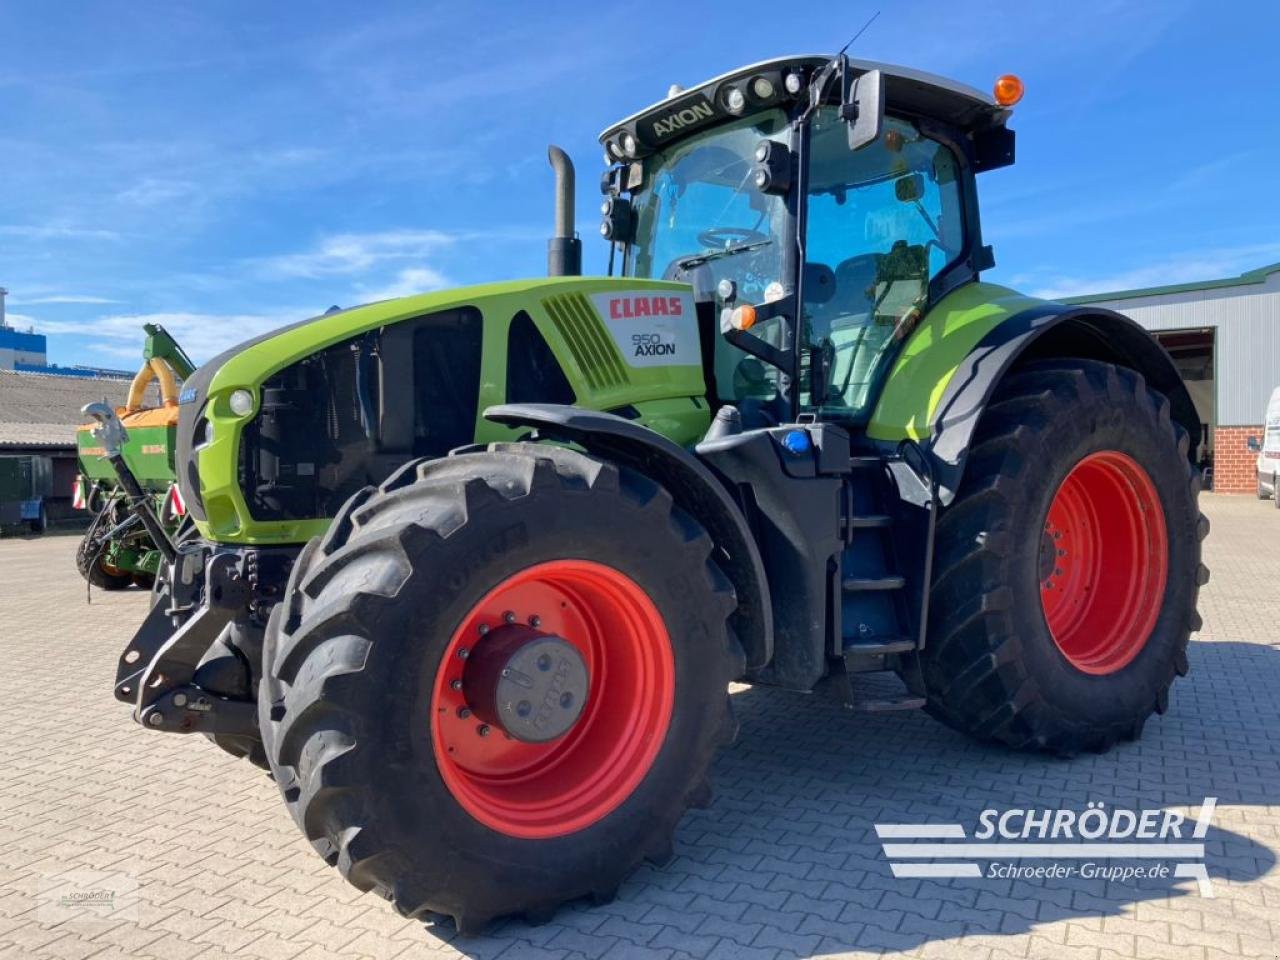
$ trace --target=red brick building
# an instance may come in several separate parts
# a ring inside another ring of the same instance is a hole
[[[1256,487],[1256,455],[1247,449],[1250,437],[1263,438],[1263,421],[1269,396],[1280,383],[1280,262],[1227,279],[1105,293],[1073,298],[1069,302],[1095,304],[1125,313],[1158,337],[1176,362],[1200,414],[1205,433],[1199,453],[1215,491],[1254,494]]]

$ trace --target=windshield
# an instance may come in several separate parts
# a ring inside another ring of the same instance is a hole
[[[763,300],[767,284],[781,280],[782,247],[781,232],[785,215],[784,198],[760,193],[751,181],[754,152],[761,139],[777,137],[787,123],[781,111],[771,111],[695,136],[645,160],[645,183],[634,195],[637,223],[630,274],[643,278],[668,278],[679,268],[707,262],[717,280],[727,276],[739,281],[740,296],[754,303]]]
[[[784,139],[787,129],[786,116],[775,109],[692,137],[646,159],[643,187],[633,193],[637,227],[627,273],[641,278],[671,278],[678,270],[700,267],[712,287],[724,278],[734,280],[742,302],[759,303],[783,296],[784,233],[787,216],[784,197],[760,193],[751,180],[755,149],[762,138]],[[717,391],[723,401],[738,402],[747,396],[770,397],[776,392],[776,371],[727,343],[718,344],[715,358]],[[764,322],[752,332],[766,340],[777,340],[777,323]]]

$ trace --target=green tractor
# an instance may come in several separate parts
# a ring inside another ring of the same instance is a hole
[[[709,802],[712,759],[737,733],[726,686],[732,681],[841,694],[853,715],[919,709],[981,740],[1068,755],[1135,738],[1187,666],[1207,524],[1197,509],[1197,414],[1170,358],[1137,324],[1111,311],[1039,301],[979,279],[994,259],[980,232],[975,175],[1013,163],[1015,137],[1006,125],[1019,83],[1003,77],[995,98],[942,78],[836,56],[763,61],[679,92],[605,130],[604,225],[618,275],[582,278],[572,226],[572,165],[553,147],[559,205],[548,278],[449,290],[333,312],[255,339],[212,359],[186,381],[177,433],[179,482],[198,535],[179,543],[153,608],[120,659],[116,691],[145,728],[204,735],[270,769],[291,814],[317,851],[359,889],[378,891],[407,916],[449,915],[465,933],[509,913],[537,920],[574,898],[608,899],[639,862],[665,860],[685,809]],[[860,673],[901,677],[901,692],[865,698]]]
[[[161,520],[167,535],[175,533],[185,518],[185,504],[175,480],[175,441],[178,424],[179,385],[195,371],[194,365],[171,335],[159,324],[145,324],[143,364],[131,383],[125,405],[114,411],[130,435],[122,454],[152,513]],[[77,429],[79,471],[73,496],[73,506],[91,513],[91,521],[76,553],[77,568],[87,582],[104,590],[119,590],[134,585],[151,590],[164,555],[139,516],[131,508],[131,498],[122,486],[91,425]],[[159,386],[160,404],[147,406],[147,393],[154,382]]]

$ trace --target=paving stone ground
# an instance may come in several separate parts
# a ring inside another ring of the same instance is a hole
[[[734,695],[743,732],[716,766],[716,803],[685,818],[672,863],[634,875],[610,905],[570,907],[542,927],[509,921],[482,938],[458,939],[449,925],[427,926],[402,920],[382,901],[354,890],[317,858],[295,829],[268,778],[201,739],[152,734],[134,725],[110,691],[116,658],[147,605],[141,594],[94,594],[90,607],[73,566],[74,537],[0,542],[0,956],[79,960],[129,957],[194,958],[454,957],[559,960],[868,956],[1038,958],[1280,956],[1280,549],[1280,511],[1245,497],[1205,496],[1214,529],[1205,549],[1214,578],[1203,594],[1204,628],[1190,648],[1191,675],[1176,684],[1168,715],[1151,720],[1140,742],[1066,761],[976,745],[919,714],[851,719],[832,700],[747,687]],[[1216,897],[1202,897],[1193,881],[902,880],[893,877],[873,831],[875,822],[934,821],[974,825],[983,808],[1107,805],[1194,808],[1208,795],[1219,799],[1205,854]]]

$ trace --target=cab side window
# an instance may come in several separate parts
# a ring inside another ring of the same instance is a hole
[[[844,124],[835,112],[824,108],[813,128],[806,249],[805,324],[807,347],[823,361],[828,374],[825,394],[809,405],[829,407],[836,416],[855,416],[864,409],[876,377],[886,363],[906,324],[927,306],[930,281],[963,253],[965,228],[959,162],[949,147],[924,135],[910,122],[887,117],[879,140],[854,154],[848,151]]]

